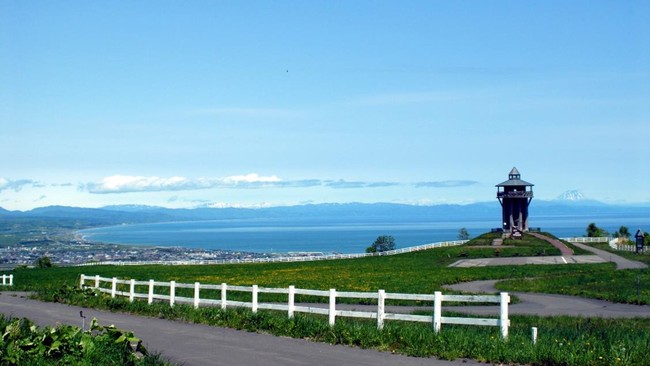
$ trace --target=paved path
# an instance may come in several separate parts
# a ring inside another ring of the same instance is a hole
[[[607,260],[596,255],[587,255],[575,256],[549,256],[527,257],[498,257],[490,258],[468,259],[460,260],[449,265],[449,267],[474,267],[493,266],[516,265],[539,264],[584,264],[605,263]]]
[[[628,269],[643,269],[648,268],[648,265],[644,263],[627,259],[607,251],[591,247],[583,244],[577,243],[572,244],[583,249],[591,252],[609,262],[614,262],[619,270]]]
[[[509,306],[510,314],[551,316],[556,315],[615,318],[650,317],[650,306],[644,305],[619,304],[600,300],[563,295],[527,293],[514,292],[521,302]],[[501,265],[534,264],[589,263],[612,262],[616,264],[618,270],[629,269],[643,269],[649,267],[644,263],[627,259],[607,251],[594,248],[583,244],[572,243],[578,247],[594,253],[594,255],[583,256],[504,258],[482,259],[460,261],[451,265],[460,266]],[[446,288],[469,293],[494,293],[499,292],[495,287],[496,280],[476,281],[445,286]],[[498,315],[498,307],[468,306],[456,308],[461,312],[470,314],[487,315]]]
[[[551,238],[542,234],[533,232],[531,232],[527,233],[533,236],[546,241],[552,245],[560,250],[562,256],[571,256],[574,254],[572,249],[568,247],[563,243],[561,241],[554,238]]]
[[[71,324],[77,326],[82,326],[78,311],[83,311],[90,321],[95,316],[103,326],[113,324],[119,328],[131,330],[142,340],[149,351],[161,353],[173,362],[181,363],[185,366],[238,365],[291,366],[298,365],[313,366],[320,365],[327,366],[356,365],[379,366],[442,366],[485,365],[472,360],[444,361],[428,358],[418,358],[395,355],[389,353],[306,341],[302,340],[201,325],[124,314],[53,303],[46,303],[27,299],[11,292],[0,292],[0,312],[8,316],[29,318],[39,325]]]
[[[574,255],[527,257],[504,257],[490,258],[468,259],[460,260],[449,265],[449,267],[475,267],[505,265],[547,264],[586,264],[614,262],[619,270],[628,269],[644,269],[649,267],[644,263],[627,259],[613,253],[586,245],[578,243],[572,243],[573,245],[593,253],[592,255]]]
[[[508,309],[510,314],[550,316],[561,315],[612,318],[630,318],[639,317],[650,318],[650,306],[644,305],[619,304],[601,300],[583,298],[574,296],[547,294],[514,292],[509,294],[516,295],[520,299],[519,303],[510,305]],[[500,280],[491,280],[487,281],[476,281],[444,286],[446,288],[469,293],[496,293],[500,291],[495,288],[495,283]],[[451,308],[447,306],[446,310],[452,310],[470,314],[499,316],[499,306],[488,307],[484,306],[464,306]]]

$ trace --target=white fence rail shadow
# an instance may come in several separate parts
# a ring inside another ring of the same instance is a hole
[[[3,273],[2,278],[2,286],[13,286],[13,275],[4,275]]]
[[[510,298],[507,292],[496,295],[444,295],[440,292],[429,294],[410,294],[386,293],[383,289],[376,292],[340,292],[333,288],[327,291],[319,290],[300,289],[293,286],[286,288],[268,288],[256,286],[234,286],[223,283],[219,285],[194,283],[190,284],[171,282],[124,280],[94,276],[86,276],[82,274],[80,280],[80,287],[96,289],[101,292],[110,294],[113,298],[117,296],[128,297],[131,302],[137,299],[147,299],[148,304],[152,304],[155,300],[169,302],[170,307],[177,303],[192,304],[196,309],[200,306],[219,306],[223,309],[230,307],[248,307],[255,313],[261,309],[267,310],[286,311],[289,318],[293,318],[295,313],[306,313],[328,315],[330,327],[334,325],[337,317],[377,319],[377,328],[382,329],[386,320],[396,320],[431,323],[435,332],[439,332],[442,324],[456,324],[500,327],[502,337],[507,339],[510,322],[508,316],[508,306]],[[446,302],[467,302],[500,303],[500,318],[467,318],[442,316],[442,304]],[[434,302],[433,315],[418,315],[394,313],[386,313],[385,303],[386,299]],[[337,309],[337,298],[371,299],[377,301],[376,311],[353,311]],[[308,306],[295,304],[295,295],[305,295],[328,298],[328,307],[318,307],[315,303]],[[265,303],[259,301],[259,294],[287,294],[287,303]],[[251,302],[227,300],[229,292],[244,292],[251,293]],[[215,290],[220,293],[220,298],[201,298],[201,290]],[[177,288],[193,289],[193,297],[176,296]],[[155,293],[157,287],[169,288],[164,294]],[[136,287],[147,288],[147,293],[136,293]],[[118,285],[128,285],[128,291],[118,289]],[[86,286],[87,281],[91,282],[91,286]],[[102,283],[111,285],[102,287]]]

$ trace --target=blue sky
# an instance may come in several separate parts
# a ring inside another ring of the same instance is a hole
[[[586,197],[612,203],[650,202],[650,136],[650,1],[411,1],[407,2],[357,1],[142,1],[120,2],[90,1],[0,1],[0,207],[23,210],[46,205],[100,206],[114,204],[145,204],[171,207],[220,206],[253,206],[332,202],[468,203],[495,199],[496,187],[515,165],[524,179],[535,184],[535,196],[551,200],[566,190],[579,189]]]

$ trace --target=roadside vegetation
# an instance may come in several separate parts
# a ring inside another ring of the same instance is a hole
[[[37,327],[29,319],[11,319],[0,315],[0,331],[2,331],[2,342],[0,342],[0,365],[53,365],[92,366],[96,365],[157,366],[171,365],[157,355],[150,355],[142,345],[141,340],[135,337],[133,333],[121,330],[112,326],[107,327],[99,325],[94,318],[91,323],[89,329],[85,331],[77,327],[62,325],[55,328],[47,327]]]
[[[386,322],[383,330],[377,330],[375,320],[338,319],[334,327],[329,327],[327,318],[323,316],[297,314],[292,320],[286,316],[286,312],[262,311],[255,313],[245,308],[232,308],[224,310],[218,307],[203,307],[195,309],[190,305],[178,304],[171,308],[167,302],[156,302],[150,305],[143,301],[130,302],[125,298],[115,298],[87,289],[66,288],[63,294],[52,292],[50,300],[165,319],[170,319],[268,334],[306,339],[313,341],[372,349],[418,357],[434,357],[451,360],[462,358],[468,358],[491,363],[546,365],[648,365],[646,352],[650,339],[650,319],[616,319],[524,316],[510,316],[511,325],[507,341],[502,341],[497,327],[487,327],[444,325],[440,333],[434,333],[431,325],[390,321]],[[531,342],[530,330],[533,326],[539,328],[539,337],[536,345]],[[453,312],[444,311],[444,316],[456,316]]]
[[[294,263],[243,264],[204,266],[107,266],[18,269],[14,271],[15,290],[37,291],[39,299],[126,312],[167,319],[173,319],[352,346],[422,357],[434,356],[445,359],[469,358],[492,363],[516,363],[536,365],[649,365],[646,354],[650,338],[650,319],[615,319],[556,317],[511,316],[511,327],[507,341],[500,340],[499,328],[445,325],[439,335],[433,332],[430,325],[387,321],[384,330],[377,330],[375,321],[339,319],[331,329],[325,317],[297,314],[294,319],[288,319],[285,312],[263,311],[254,314],[248,309],[221,309],[217,307],[194,308],[180,303],[171,308],[168,303],[159,302],[149,305],[144,301],[115,298],[89,290],[78,290],[80,274],[126,279],[209,283],[213,284],[248,285],[255,284],[266,287],[295,287],[325,290],[333,287],[341,291],[376,291],[381,288],[388,292],[415,293],[449,292],[442,285],[475,280],[510,279],[504,286],[510,290],[567,293],[633,304],[650,302],[649,270],[616,271],[613,264],[499,266],[474,268],[447,268],[456,260],[471,258],[559,255],[559,251],[544,241],[527,235],[521,240],[504,240],[501,246],[492,246],[492,241],[500,235],[488,233],[480,236],[461,246],[443,248],[392,256],[381,256],[356,259]],[[531,341],[530,328],[534,326],[540,330],[536,346]],[[191,289],[179,289],[175,295],[192,297]],[[641,279],[637,294],[636,277]],[[541,286],[547,286],[548,291],[540,291]],[[582,251],[574,247],[576,254]]]

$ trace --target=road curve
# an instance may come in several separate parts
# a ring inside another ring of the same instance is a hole
[[[650,318],[650,306],[614,303],[602,300],[582,298],[574,296],[550,294],[512,292],[521,302],[509,305],[508,310],[510,314],[523,315],[557,316],[559,315],[612,318],[633,318],[637,317]],[[495,293],[500,291],[495,288],[496,280],[488,280],[486,281],[475,281],[444,286],[445,288],[468,293]],[[498,316],[500,308],[493,306],[463,306],[445,309],[469,314]]]
[[[119,328],[131,330],[142,340],[149,351],[160,353],[172,362],[190,366],[229,365],[298,366],[337,366],[346,365],[389,366],[446,366],[479,365],[475,360],[444,361],[431,358],[417,358],[391,354],[385,352],[312,342],[304,340],[240,331],[231,329],[116,313],[55,303],[46,303],[25,298],[25,293],[0,292],[0,312],[7,316],[27,318],[42,326],[47,325],[67,324],[81,326],[80,310],[89,319],[96,317],[102,326],[113,324]]]

